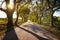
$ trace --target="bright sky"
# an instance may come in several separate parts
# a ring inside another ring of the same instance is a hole
[[[60,9],[59,11],[54,11],[56,12],[52,15],[55,16],[60,17]]]
[[[6,13],[5,13],[2,11],[0,11],[0,18],[6,18],[7,17]],[[56,11],[53,15],[54,16],[60,16],[60,11]],[[14,12],[13,17],[14,18],[18,17],[16,16],[16,12]],[[4,10],[5,6],[5,2],[2,7]],[[12,5],[13,5],[13,1],[11,0],[10,3]],[[36,1],[31,1],[34,3],[38,0],[34,0]],[[0,3],[1,5],[1,1]]]
[[[5,12],[1,11],[0,12],[0,18],[7,18],[7,16]],[[13,19],[14,18],[18,17],[16,15],[16,10],[13,15]]]
[[[0,18],[6,18],[7,16],[6,13],[0,10]],[[13,0],[10,0],[10,3],[12,6],[9,5],[12,8],[13,5]],[[5,9],[6,3],[4,2],[2,6],[3,9]],[[16,18],[17,16],[16,16],[16,11],[14,12],[14,14],[13,14],[13,18]],[[1,2],[0,2],[0,5],[1,5]],[[1,1],[1,0],[0,0]]]

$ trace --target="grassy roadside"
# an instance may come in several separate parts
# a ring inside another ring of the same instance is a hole
[[[0,24],[0,36],[4,35],[4,33],[5,33],[7,29],[6,30],[6,25],[2,24]]]

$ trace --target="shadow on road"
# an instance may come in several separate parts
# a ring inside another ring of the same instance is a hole
[[[46,31],[42,29],[35,25],[30,24],[28,25],[23,25],[24,27],[31,28],[35,33],[38,29],[38,31]]]
[[[16,26],[23,30],[31,34],[40,40],[49,40],[44,38],[43,38],[36,34],[30,31],[23,28],[18,25]]]
[[[18,40],[18,38],[14,29],[15,28],[11,29],[8,33],[8,31],[6,32],[4,37],[3,40]]]
[[[11,29],[11,30],[6,32],[4,37],[3,40],[18,40],[18,38],[14,29],[15,28]],[[23,30],[31,34],[37,38],[37,39],[42,40],[48,40],[48,39],[41,37],[38,35],[30,31],[23,28],[18,25],[16,26]]]

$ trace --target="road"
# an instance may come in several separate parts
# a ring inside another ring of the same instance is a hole
[[[52,34],[40,27],[39,27],[31,22],[29,21],[19,26],[14,28],[12,31],[5,33],[4,38],[3,36],[3,40],[58,40],[56,36]]]
[[[40,36],[49,40],[58,40],[58,38],[54,35],[42,28],[37,25],[33,24],[33,23],[29,21],[25,23],[20,26],[21,27],[30,31]]]

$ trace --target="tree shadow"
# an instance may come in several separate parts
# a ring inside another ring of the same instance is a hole
[[[48,40],[48,39],[41,37],[38,35],[30,31],[23,28],[18,25],[16,25],[16,26],[25,31],[31,34],[40,40]]]
[[[39,27],[35,25],[30,24],[28,25],[22,25],[25,27],[29,27],[30,28],[35,32],[37,32],[37,30],[44,33],[47,32],[45,33],[49,33],[40,27],[39,29]],[[44,32],[44,31],[45,31],[46,32]]]
[[[24,27],[31,28],[31,30],[33,30],[36,34],[36,32],[44,33],[42,34],[48,38],[48,39],[53,40],[53,38],[59,39],[52,34],[49,33],[51,32],[49,32],[44,29],[40,27],[40,28],[36,25],[32,24],[26,25],[28,24],[24,25],[22,26]],[[37,31],[37,30],[38,30],[39,31]]]
[[[11,28],[9,32],[8,29],[5,33],[5,37],[4,35],[3,40],[18,40],[18,38],[14,29],[15,28]],[[12,27],[13,27],[13,26],[12,25]]]

